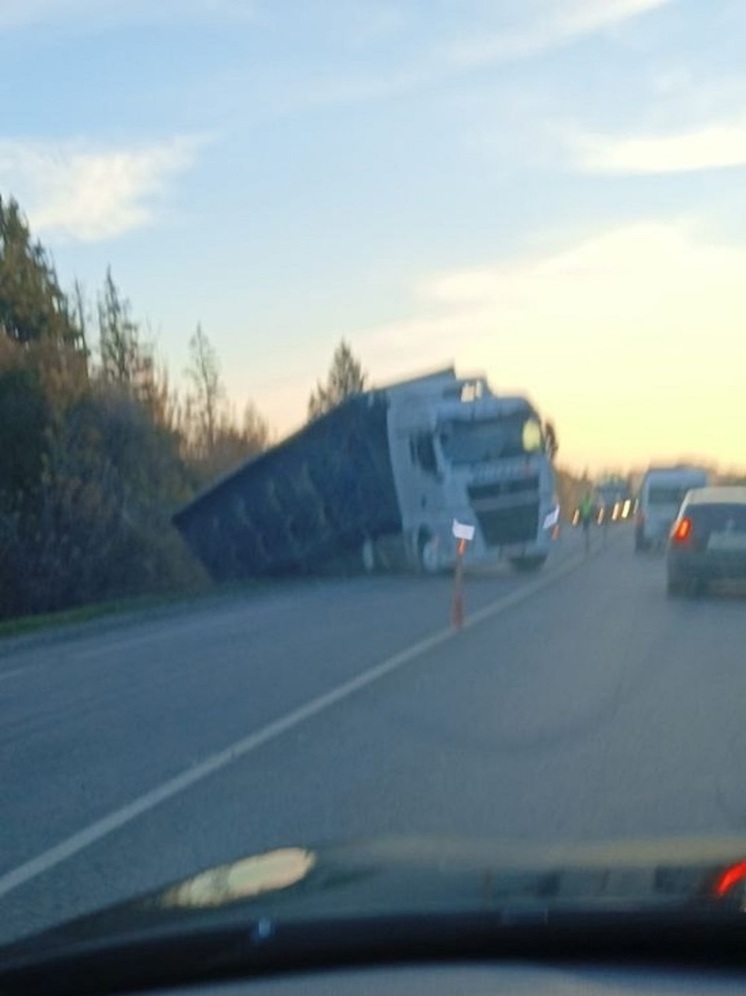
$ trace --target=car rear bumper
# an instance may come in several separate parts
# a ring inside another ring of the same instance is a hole
[[[667,558],[667,569],[669,578],[680,580],[702,580],[706,581],[725,580],[746,580],[746,552],[704,551],[694,551],[673,553],[669,550]]]
[[[668,520],[651,523],[647,521],[639,531],[645,543],[653,545],[661,545],[667,542],[673,522]]]

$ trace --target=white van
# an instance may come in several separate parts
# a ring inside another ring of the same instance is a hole
[[[670,530],[685,496],[690,489],[706,486],[708,482],[708,475],[706,471],[694,468],[678,466],[665,468],[652,468],[647,471],[643,479],[638,498],[635,532],[635,550],[639,552],[654,546],[662,546],[666,543]]]

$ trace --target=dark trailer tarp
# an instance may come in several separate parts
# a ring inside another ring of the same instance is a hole
[[[384,395],[373,392],[353,397],[280,444],[253,459],[200,494],[172,518],[185,540],[216,580],[222,581],[269,574],[310,573],[360,552],[365,538],[401,532],[402,525],[390,460],[387,430],[387,402]]]

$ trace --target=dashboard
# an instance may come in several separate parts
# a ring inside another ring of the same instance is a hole
[[[746,992],[746,972],[725,970],[715,967],[711,970],[649,967],[563,966],[477,962],[465,964],[439,964],[352,968],[308,972],[185,988],[159,990],[160,994],[183,995],[208,994],[212,996],[334,996],[449,996],[494,996],[500,994],[567,996],[580,993],[584,996],[655,996],[659,994],[733,994]]]

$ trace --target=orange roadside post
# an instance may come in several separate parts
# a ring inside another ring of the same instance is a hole
[[[462,539],[458,542],[457,552],[457,556],[455,568],[454,587],[452,610],[452,621],[455,628],[459,629],[463,628],[464,616],[463,583],[463,557],[466,545],[466,541]]]
[[[463,566],[467,543],[474,537],[474,527],[460,523],[454,519],[452,532],[457,541],[456,558],[454,574],[454,586],[452,606],[452,623],[456,629],[461,629],[464,624],[465,613],[464,606],[463,577]]]

